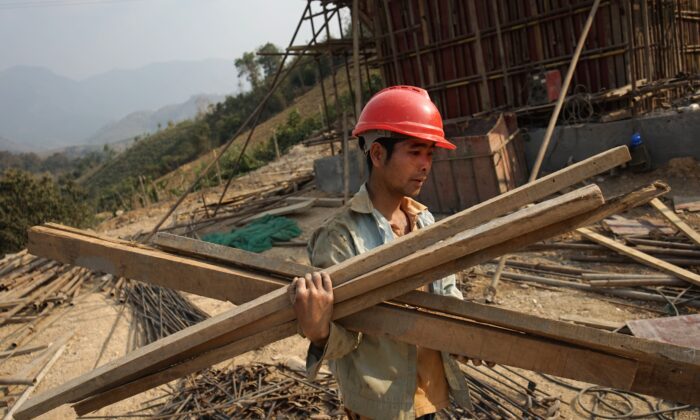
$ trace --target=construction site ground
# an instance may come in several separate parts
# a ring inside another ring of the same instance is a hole
[[[86,289],[75,305],[56,311],[52,316],[56,318],[34,342],[49,342],[69,333],[75,334],[67,346],[67,350],[36,389],[35,394],[46,391],[127,353],[133,340],[130,336],[132,319],[129,310],[104,293],[90,293]],[[662,304],[628,300],[568,289],[502,280],[497,290],[495,305],[551,319],[572,315],[623,323],[629,320],[658,317],[663,308]],[[700,196],[700,165],[693,160],[679,159],[649,173],[637,174],[622,172],[603,175],[590,181],[599,184],[607,195],[618,194],[657,179],[669,183],[672,188],[670,195]],[[308,147],[298,146],[280,159],[248,175],[235,179],[226,198],[231,198],[289,178],[290,174],[310,173],[314,159],[330,154],[328,145]],[[150,230],[172,205],[171,201],[158,203],[150,207],[131,211],[105,221],[96,229],[100,234],[125,238]],[[290,366],[302,366],[308,344],[301,336],[295,336],[240,356],[224,363],[239,365],[255,362],[284,363]],[[641,265],[633,264],[606,265],[593,263],[575,263],[568,258],[570,251],[539,251],[512,255],[513,260],[551,263],[620,272],[652,272]],[[490,280],[495,264],[485,264],[458,274],[466,299],[483,301],[484,291]],[[560,418],[590,418],[568,407],[577,392],[551,382],[532,372],[520,371],[548,393],[562,399]],[[144,393],[95,412],[90,416],[116,416],[141,409],[150,400],[165,394],[165,387]],[[313,207],[304,213],[292,216],[304,233],[299,239],[306,240],[314,230],[340,209],[331,207]],[[202,197],[210,204],[219,199],[222,187],[216,187],[190,195],[180,207],[173,220],[187,220],[189,213],[202,206]],[[302,246],[275,247],[263,254],[267,256],[309,264],[306,248]],[[234,306],[229,303],[188,294],[188,298],[211,316]],[[15,358],[5,363],[2,374],[15,373],[33,358],[29,355]],[[71,408],[64,406],[40,417],[46,419],[62,419],[76,417]],[[650,206],[634,209],[628,217],[658,216]],[[700,229],[700,213],[685,213],[683,217],[694,227]],[[681,413],[678,418],[699,419],[700,411]],[[16,326],[8,325],[0,328],[0,336],[8,335]],[[650,411],[645,404],[637,401],[636,406],[640,412]],[[324,196],[320,191],[311,190],[305,195]],[[586,384],[566,381],[580,387]]]

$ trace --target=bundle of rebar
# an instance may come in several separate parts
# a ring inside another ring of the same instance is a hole
[[[509,268],[499,275],[506,280],[569,288],[624,298],[664,304],[663,312],[673,315],[678,315],[683,307],[700,308],[700,286],[694,284],[668,273],[648,271],[651,267],[647,267],[641,272],[633,266],[639,262],[624,255],[616,253],[601,245],[583,241],[556,241],[533,245],[524,251],[560,250],[573,252],[568,257],[571,261],[587,265],[587,268],[580,268],[570,264],[562,265],[530,263],[525,261],[509,260],[505,265]],[[631,249],[678,267],[684,267],[691,275],[700,265],[700,246],[692,243],[680,235],[670,235],[653,232],[646,235],[620,235],[623,242]],[[627,266],[622,274],[618,269],[611,270],[610,266],[620,264]],[[599,264],[592,271],[593,264]]]
[[[154,417],[184,418],[203,417],[216,419],[243,418],[313,418],[320,415],[339,417],[344,414],[338,394],[337,386],[331,375],[325,375],[313,382],[308,381],[294,371],[282,365],[274,365],[255,363],[224,370],[210,369],[179,381],[169,401],[150,406]]]
[[[7,255],[0,260],[0,312],[0,325],[19,323],[23,325],[1,340],[0,344],[5,343],[11,347],[16,347],[22,344],[46,319],[53,309],[61,305],[69,305],[80,294],[82,285],[96,274],[88,269],[61,264],[53,261],[28,254],[26,249],[17,253]]]
[[[311,383],[297,371],[282,364],[276,365],[253,363],[225,370],[211,369],[181,380],[163,397],[145,402],[142,409],[126,414],[130,416],[138,414],[146,418],[186,418],[203,417],[216,419],[243,418],[346,418],[335,379],[329,373],[323,373]],[[453,403],[441,413],[448,418],[455,419],[467,417],[481,419],[523,418],[540,419],[556,418],[559,414],[560,401],[542,389],[534,380],[506,367],[496,367],[464,365],[464,373],[474,405],[473,410],[466,410]]]
[[[175,290],[132,280],[128,280],[125,288],[123,288],[125,297],[124,302],[129,305],[134,317],[136,329],[135,334],[136,339],[134,347],[140,347],[207,319],[208,315]]]

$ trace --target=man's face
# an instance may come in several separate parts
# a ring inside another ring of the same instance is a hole
[[[389,189],[405,196],[414,197],[419,193],[431,169],[434,143],[429,141],[411,138],[397,143],[390,158],[386,160],[386,150],[379,144],[373,144],[371,151],[375,168],[373,169]]]

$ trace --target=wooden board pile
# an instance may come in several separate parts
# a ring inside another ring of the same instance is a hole
[[[497,363],[695,404],[700,403],[700,395],[692,391],[700,385],[700,355],[685,348],[602,331],[415,291],[418,287],[436,279],[577,228],[587,226],[664,194],[669,188],[659,182],[606,202],[595,184],[538,203],[554,193],[630,159],[625,147],[614,149],[492,199],[401,238],[327,269],[334,281],[334,318],[348,329],[389,336],[398,340]],[[39,226],[30,231],[30,252],[66,263],[82,264],[120,276],[133,278],[240,304],[235,308],[144,347],[50,391],[32,398],[17,412],[16,419],[30,418],[69,402],[80,415],[296,333],[296,325],[286,286],[290,278],[311,269],[307,267],[254,257],[240,251],[184,238],[175,240],[179,253],[105,238],[61,226]]]

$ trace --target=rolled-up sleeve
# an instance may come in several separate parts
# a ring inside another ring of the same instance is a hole
[[[329,226],[325,226],[316,231],[309,242],[308,251],[312,266],[324,269],[357,255],[349,231],[343,226],[333,224]],[[318,348],[310,344],[307,354],[306,364],[307,376],[312,379],[316,376],[323,360],[331,360],[340,358],[357,348],[361,340],[361,333],[351,332],[332,321],[329,336],[324,348]]]

